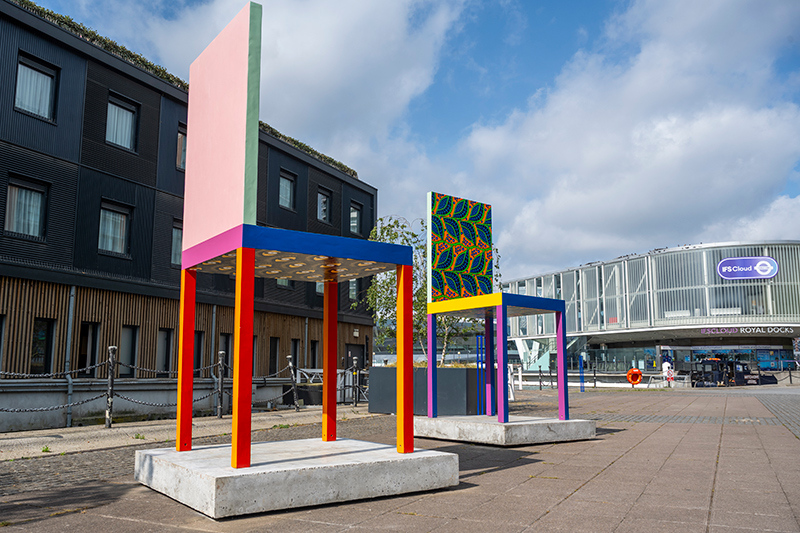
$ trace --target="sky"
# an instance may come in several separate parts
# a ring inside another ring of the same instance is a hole
[[[378,216],[424,217],[426,192],[431,190],[493,204],[494,241],[500,252],[504,281],[665,247],[726,241],[800,240],[800,3],[795,0],[571,0],[263,0],[261,120],[357,170],[361,179],[378,188]],[[189,65],[244,5],[243,0],[39,0],[40,5],[70,16],[189,81]]]

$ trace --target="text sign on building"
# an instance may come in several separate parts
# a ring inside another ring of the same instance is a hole
[[[778,272],[778,264],[776,260],[767,256],[759,257],[743,257],[727,258],[720,261],[717,266],[717,272],[722,278],[730,280],[743,279],[768,279],[774,277]]]

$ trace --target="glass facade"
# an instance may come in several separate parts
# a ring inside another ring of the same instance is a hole
[[[586,353],[608,370],[624,370],[632,365],[647,368],[655,365],[662,347],[677,359],[683,360],[685,353],[701,353],[703,346],[665,346],[679,343],[676,339],[702,338],[700,344],[735,345],[748,337],[752,346],[719,346],[714,353],[736,348],[753,361],[762,350],[784,348],[780,346],[765,347],[757,344],[782,344],[790,337],[800,337],[800,241],[779,241],[775,242],[709,244],[659,250],[504,283],[503,290],[507,292],[565,299],[567,330],[570,354]],[[543,346],[548,346],[555,332],[554,315],[521,318],[511,322],[510,337],[522,351],[531,355]],[[737,280],[722,277],[720,261],[731,258],[758,263],[761,258],[772,258],[778,265],[777,275],[744,275]],[[751,340],[760,335],[764,341]],[[671,331],[670,335],[660,335],[664,331]],[[716,336],[721,327],[723,336]]]
[[[526,287],[532,288],[527,294],[548,297],[561,297],[566,301],[568,334],[617,329],[621,330],[651,327],[737,323],[800,322],[800,242],[774,243],[730,245],[705,245],[653,252],[642,256],[633,256],[556,273],[503,283],[504,292],[526,294]],[[717,272],[717,266],[724,258],[773,257],[780,266],[777,275],[768,279],[724,279]],[[548,335],[552,328],[546,327],[540,334],[537,328],[529,328],[532,335]],[[520,336],[518,324],[512,331],[512,335]]]

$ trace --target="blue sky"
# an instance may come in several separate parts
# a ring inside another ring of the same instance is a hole
[[[431,189],[493,204],[495,242],[501,250],[503,278],[510,279],[667,246],[722,241],[800,239],[800,3],[795,0],[591,0],[573,1],[469,0],[264,0],[261,119],[358,170],[360,178],[379,188],[379,215],[423,217],[425,193]],[[46,0],[41,5],[70,16],[187,79],[189,64],[244,4],[241,0],[174,1]]]
[[[540,89],[550,86],[566,62],[581,48],[593,46],[601,35],[602,25],[619,1],[575,1],[567,10],[563,2],[531,2],[502,4],[498,2],[475,3],[466,9],[462,29],[453,35],[443,48],[443,57],[434,82],[427,91],[411,102],[409,110],[409,122],[415,134],[435,144],[430,148],[435,152],[453,145],[476,121],[489,124],[502,122],[514,109],[525,105],[530,96]]]

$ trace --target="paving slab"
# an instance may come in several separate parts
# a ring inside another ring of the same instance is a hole
[[[458,532],[485,531],[668,531],[673,532],[800,531],[800,387],[753,387],[746,390],[604,390],[570,394],[571,417],[596,420],[596,437],[585,441],[502,447],[417,438],[414,446],[459,455],[459,485],[447,489],[214,520],[134,481],[133,474],[135,450],[175,443],[166,431],[163,444],[149,438],[143,445],[131,436],[122,444],[93,449],[94,438],[83,450],[0,462],[0,523],[6,523],[5,531],[63,531],[68,530],[249,532],[256,531],[414,531]],[[340,437],[395,445],[396,418],[384,415],[362,418],[349,415],[336,426]],[[270,421],[252,434],[253,442],[292,442],[321,436],[321,425],[310,416],[306,422]],[[511,403],[512,416],[556,417],[558,405],[555,391],[516,391],[518,401]],[[229,429],[217,429],[196,440],[195,446],[230,444]],[[28,436],[32,448],[54,442]],[[199,434],[204,420],[195,420]]]

